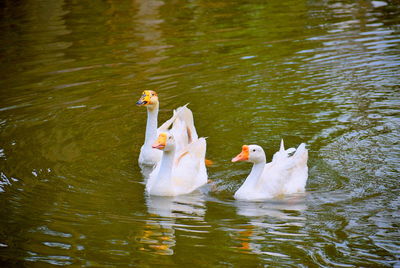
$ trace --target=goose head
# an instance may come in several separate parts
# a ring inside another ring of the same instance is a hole
[[[232,159],[232,162],[244,161],[249,162],[256,163],[265,162],[266,160],[265,154],[263,148],[257,145],[243,145],[242,148],[242,152]]]
[[[174,138],[171,134],[165,133],[160,133],[157,140],[155,142],[152,146],[152,148],[157,149],[164,151],[170,151],[174,149],[175,147],[175,142]]]
[[[159,101],[158,100],[158,96],[156,92],[152,90],[144,90],[141,97],[136,103],[136,105],[141,106],[153,107],[157,105]]]

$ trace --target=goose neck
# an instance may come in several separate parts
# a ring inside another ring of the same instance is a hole
[[[147,122],[146,127],[145,144],[151,144],[156,140],[157,136],[157,129],[158,121],[157,123],[158,111],[159,109],[158,104],[153,107],[147,107]]]
[[[175,153],[175,149],[171,149],[173,150],[165,151],[164,150],[162,157],[160,165],[159,175],[159,179],[163,180],[167,180],[171,178],[171,175],[174,158]]]
[[[265,162],[257,162],[259,163],[254,163],[251,171],[246,180],[246,182],[253,185],[257,183],[257,182],[261,176],[265,166]]]

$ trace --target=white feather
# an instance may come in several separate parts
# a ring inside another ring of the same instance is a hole
[[[261,147],[255,145],[251,145],[248,147],[256,146],[262,149],[256,152],[258,154],[264,154],[256,159],[264,159],[259,163],[255,163],[253,167],[252,171],[243,184],[235,194],[235,198],[238,199],[254,200],[267,199],[282,195],[304,192],[306,183],[308,176],[308,169],[307,165],[308,155],[308,151],[305,147],[304,143],[300,144],[297,149],[292,148],[285,150],[283,140],[281,142],[280,150],[274,154],[272,161],[269,163],[265,164],[265,154]],[[260,169],[260,172],[252,172],[256,169]],[[252,150],[250,149],[250,155],[252,154]]]

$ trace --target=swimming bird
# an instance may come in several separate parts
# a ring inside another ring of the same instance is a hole
[[[149,167],[153,168],[160,160],[162,155],[162,151],[152,148],[152,144],[157,140],[159,133],[169,131],[174,135],[176,142],[176,147],[179,149],[187,145],[194,139],[198,138],[194,124],[193,115],[190,109],[186,107],[187,105],[180,107],[173,111],[173,116],[158,128],[158,120],[159,102],[158,95],[155,91],[149,90],[144,90],[141,97],[136,103],[137,106],[145,106],[147,109],[147,119],[144,144],[142,145],[138,161],[141,168]],[[184,126],[179,129],[179,131],[173,126],[178,117]]]
[[[243,161],[254,163],[252,169],[245,181],[235,193],[233,198],[241,200],[263,200],[294,193],[304,192],[308,174],[307,159],[308,161],[308,151],[302,142],[297,149],[292,148],[285,150],[283,140],[281,140],[280,150],[274,154],[272,161],[266,164],[266,158],[264,150],[259,145],[243,145],[241,153],[232,159],[232,162]]]
[[[162,151],[162,157],[161,161],[152,172],[150,175],[146,185],[147,194],[161,196],[175,196],[190,193],[206,183],[208,178],[205,164],[206,142],[205,138],[194,139],[191,143],[186,145],[185,147],[178,151],[176,147],[176,140],[172,134],[168,133],[160,133],[157,140],[153,145],[152,148]],[[177,129],[186,127],[180,121],[176,121]]]

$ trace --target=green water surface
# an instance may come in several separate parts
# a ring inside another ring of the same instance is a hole
[[[397,1],[330,1],[298,0],[280,1],[136,0],[128,1],[23,0],[1,2],[0,10],[0,267],[45,267],[55,265],[77,267],[179,266],[208,267],[398,267],[400,263],[400,116],[400,6]],[[134,106],[144,89],[157,90],[160,101],[159,123],[169,118],[174,108],[189,103],[199,135],[208,137],[207,157],[215,163],[208,170],[210,184],[191,195],[172,198],[150,197],[144,193],[144,180],[137,163],[140,147],[144,141],[146,109]],[[282,137],[289,148],[306,141],[309,151],[307,193],[263,202],[240,202],[232,198],[250,170],[251,164],[230,162],[244,144],[260,144],[265,150],[269,162]]]

